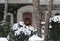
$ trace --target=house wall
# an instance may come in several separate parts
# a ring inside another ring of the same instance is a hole
[[[34,15],[33,6],[31,5],[27,6],[25,6],[19,9],[18,8],[17,15],[17,22],[23,21],[23,14],[24,12],[28,12],[32,13],[32,26],[36,27],[34,26],[36,26],[35,23]]]
[[[23,14],[24,12],[28,12],[32,13],[32,24],[35,28],[36,27],[35,23],[34,14],[33,6],[32,5],[29,5],[22,7],[19,9],[18,8],[17,15],[17,22],[23,21]],[[60,13],[60,10],[52,10],[52,16],[51,14],[52,18],[56,13]],[[44,17],[45,19],[45,16],[46,12],[47,14],[47,10],[45,10],[41,12],[44,12],[42,16],[42,21],[45,21]],[[41,5],[41,7],[42,7],[42,6]]]
[[[8,3],[33,3],[33,0],[8,0]],[[49,1],[50,0],[40,0],[40,4],[43,5],[47,5]],[[60,4],[60,0],[53,0],[53,3],[56,4]],[[5,0],[0,0],[0,3],[5,3]]]

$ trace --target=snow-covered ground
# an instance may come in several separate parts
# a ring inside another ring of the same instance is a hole
[[[43,41],[44,39],[39,37],[38,35],[32,35],[34,36],[30,37],[28,41]]]
[[[7,38],[5,38],[1,37],[0,40],[1,41],[8,41]]]

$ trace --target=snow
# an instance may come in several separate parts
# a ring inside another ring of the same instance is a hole
[[[45,24],[45,22],[41,22],[41,24]]]
[[[30,40],[28,41],[43,41],[43,38],[38,37],[38,35],[34,35],[28,39]]]
[[[44,31],[46,30],[42,30],[42,33],[46,32]]]
[[[31,34],[31,30],[35,30],[31,27],[30,26],[30,31],[28,27],[27,28],[23,27],[21,28],[19,28],[16,32],[15,30],[15,35],[19,35],[21,31],[22,32],[26,34],[24,35],[30,35]]]
[[[11,29],[13,30],[13,31],[18,29],[19,27],[18,28],[18,23],[15,23]],[[25,26],[24,22],[19,22],[19,24]]]
[[[52,28],[52,26],[49,26],[49,28]]]
[[[5,38],[1,37],[0,40],[1,41],[8,41],[7,38]]]
[[[21,35],[21,33],[25,33],[23,34],[30,36],[31,34],[31,30],[33,33],[37,31],[37,29],[36,29],[30,25],[31,26],[27,26],[23,23],[25,22],[19,22],[20,25],[22,25],[22,27],[18,27],[18,23],[14,24],[12,28],[10,28],[14,31],[14,35],[16,35],[14,36]],[[30,41],[44,41],[44,36],[45,38],[44,34],[45,30],[44,31],[45,27],[46,26],[42,26],[42,30],[41,28],[42,32],[42,38],[41,38],[37,35],[35,35],[35,34],[30,37],[29,40]],[[7,38],[8,40],[9,38],[9,34]],[[41,22],[44,23],[46,22]]]
[[[12,28],[11,28],[13,31],[18,29],[17,24],[14,24]]]
[[[25,22],[19,22],[19,24],[23,26],[24,27],[20,27],[19,29],[18,24],[18,23],[14,24],[12,28],[12,30],[13,30],[15,35],[20,35],[22,33],[20,32],[24,33],[24,34],[29,36],[31,33],[32,30],[34,32],[38,30],[36,29],[30,25],[31,26],[27,26],[23,23]],[[43,26],[42,30],[42,37],[41,39],[38,35],[34,35],[29,38],[29,41],[43,41],[45,36],[44,36],[43,32],[44,34],[44,29],[43,28],[45,28],[45,26]],[[44,23],[46,22],[41,22]],[[14,31],[15,30],[17,31]]]
[[[60,23],[60,15],[55,15],[57,16],[53,16],[53,17],[49,19],[52,20],[55,22],[59,21]]]
[[[16,30],[14,33],[16,35],[20,35],[21,33],[21,32],[25,34],[26,35],[30,35],[32,30],[34,32],[38,30],[36,29],[30,25],[31,26],[27,26],[23,23],[25,22],[19,22],[19,24],[23,26],[24,27],[20,27],[19,29],[18,24],[18,23],[14,24],[12,28],[13,31]]]

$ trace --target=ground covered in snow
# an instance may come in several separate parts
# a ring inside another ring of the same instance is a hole
[[[8,41],[7,38],[5,38],[1,37],[0,40],[1,41]]]

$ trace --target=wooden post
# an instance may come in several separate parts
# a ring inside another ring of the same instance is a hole
[[[45,41],[48,41],[48,36],[49,28],[48,30],[49,26],[49,20],[51,16],[52,12],[52,10],[53,0],[49,0],[49,2],[47,6],[47,13],[45,15]]]
[[[5,5],[4,12],[4,16],[3,21],[6,21],[6,17],[8,8],[8,0],[5,0]]]
[[[41,37],[41,19],[40,8],[40,0],[33,0],[33,5],[34,11],[35,21],[36,27],[38,31],[37,32],[40,37]]]

